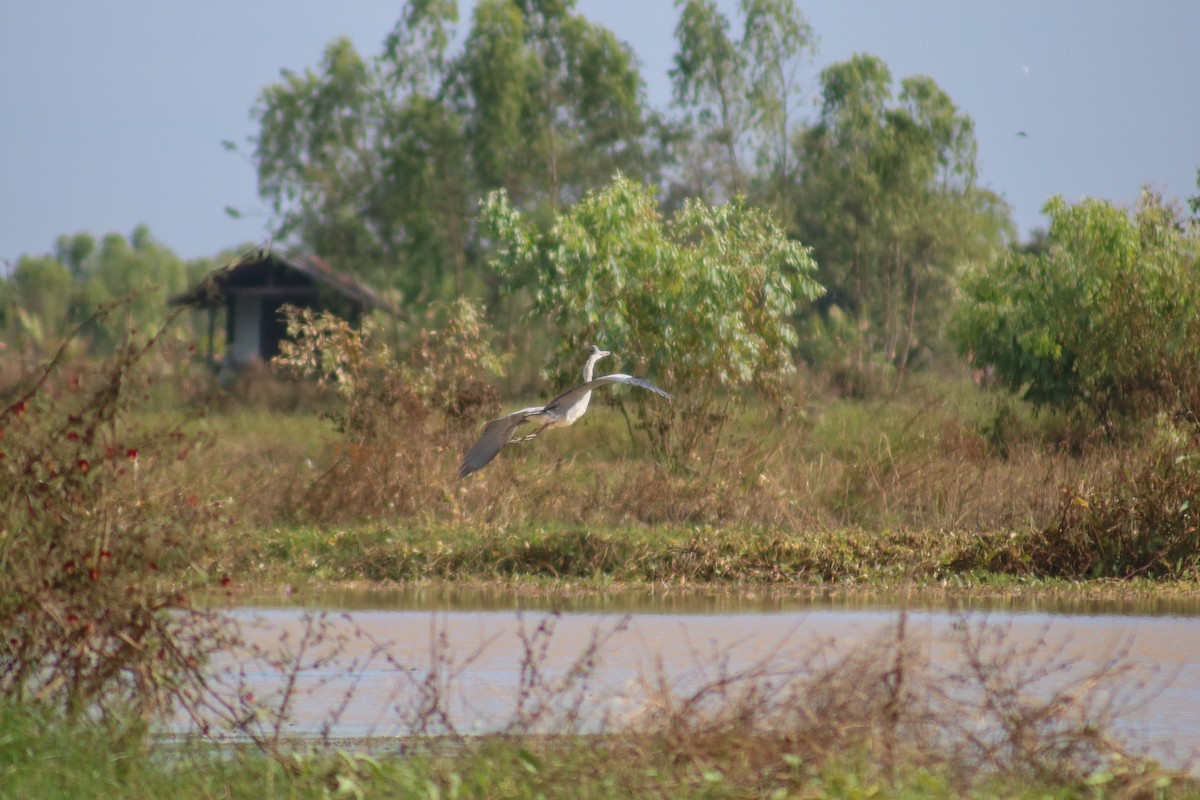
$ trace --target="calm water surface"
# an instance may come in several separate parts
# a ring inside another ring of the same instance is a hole
[[[528,652],[536,653],[540,674],[550,686],[563,680],[594,645],[596,655],[585,686],[565,696],[580,701],[585,727],[618,724],[637,718],[664,684],[679,694],[694,690],[724,671],[761,670],[779,675],[826,668],[857,648],[894,639],[903,610],[907,637],[935,669],[951,671],[963,665],[962,630],[988,629],[994,653],[1007,652],[1013,669],[1046,675],[1030,684],[1031,693],[1046,695],[1108,668],[1099,699],[1115,709],[1115,729],[1133,745],[1173,766],[1191,766],[1200,748],[1200,600],[1187,598],[1099,601],[1062,600],[945,602],[945,598],[827,595],[749,598],[722,594],[635,594],[534,598],[438,589],[261,596],[236,611],[252,649],[229,656],[221,665],[235,690],[277,700],[292,687],[290,735],[391,736],[409,732],[415,708],[436,692],[449,716],[443,721],[463,733],[498,730],[512,718]],[[303,667],[291,682],[279,663],[299,653]]]

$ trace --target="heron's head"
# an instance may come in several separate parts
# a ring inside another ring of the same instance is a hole
[[[611,351],[603,350],[592,344],[589,349],[589,358],[593,363],[606,356],[610,355]]]

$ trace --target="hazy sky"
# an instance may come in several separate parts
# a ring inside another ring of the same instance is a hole
[[[209,256],[222,249],[265,238],[268,219],[263,215],[229,219],[224,206],[263,211],[251,162],[220,147],[223,139],[244,143],[256,131],[250,113],[260,91],[286,68],[298,70],[317,65],[326,42],[344,33],[363,54],[375,54],[400,13],[401,0],[208,0],[204,3],[155,0],[5,2],[0,9],[0,260],[50,251],[59,233],[126,233],[145,222],[155,237],[184,257]],[[823,0],[800,3],[820,40],[807,83],[813,100],[819,68],[862,51],[884,58],[897,80],[913,73],[928,74],[976,121],[982,182],[1006,197],[1023,236],[1044,222],[1039,208],[1050,195],[1102,197],[1130,204],[1146,182],[1175,198],[1195,195],[1200,153],[1200,3],[1193,0],[1003,0]],[[652,105],[666,108],[677,11],[672,0],[578,0],[579,11],[610,28],[638,54]],[[736,0],[719,0],[725,10],[736,8]]]

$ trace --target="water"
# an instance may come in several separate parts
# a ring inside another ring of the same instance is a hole
[[[963,632],[990,637],[986,651],[1029,679],[1026,693],[1043,699],[1100,674],[1099,689],[1087,697],[1113,712],[1113,727],[1134,748],[1175,767],[1190,767],[1200,747],[1200,603],[1190,599],[1111,602],[1066,600],[976,602],[949,609],[943,597],[816,594],[806,597],[669,594],[636,594],[533,598],[440,590],[328,593],[315,597],[264,596],[234,613],[245,627],[248,649],[218,663],[231,697],[251,692],[257,700],[277,703],[290,691],[287,736],[390,737],[413,731],[476,733],[503,729],[519,712],[517,703],[535,662],[544,685],[567,691],[524,691],[529,700],[554,695],[542,729],[551,730],[569,716],[581,731],[630,723],[663,699],[663,686],[677,698],[726,675],[756,671],[780,677],[834,668],[854,649],[894,640],[903,607],[906,639],[935,671],[958,674],[965,668]],[[586,681],[569,683],[570,670],[595,649]],[[302,668],[289,678],[282,653],[296,654],[303,643]]]

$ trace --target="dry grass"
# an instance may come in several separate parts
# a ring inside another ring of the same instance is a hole
[[[367,527],[388,535],[368,534],[339,561],[338,579],[412,579],[420,577],[495,577],[468,568],[468,563],[487,564],[489,548],[515,571],[526,561],[503,542],[506,532],[545,533],[574,568],[532,571],[536,574],[606,573],[633,580],[666,574],[685,579],[796,580],[797,571],[822,580],[855,580],[872,573],[939,579],[949,572],[995,571],[1024,575],[1087,576],[1147,573],[1191,575],[1195,560],[1177,549],[1152,547],[1135,533],[1117,558],[1102,549],[1116,528],[1147,516],[1133,506],[1140,485],[1163,488],[1178,505],[1200,481],[1178,457],[1191,446],[1186,435],[1166,452],[1159,437],[1122,445],[1102,441],[1056,444],[1052,426],[1027,418],[1023,432],[1010,420],[1003,454],[988,439],[986,409],[993,397],[945,380],[883,401],[823,400],[802,420],[784,421],[766,412],[743,413],[719,447],[673,469],[655,462],[604,402],[578,425],[505,450],[490,467],[462,482],[456,476],[458,461],[476,431],[429,409],[409,413],[371,437],[349,438],[327,428],[323,438],[300,439],[290,427],[284,441],[265,436],[237,437],[238,467],[228,472],[230,488],[247,526]],[[384,550],[459,530],[477,538],[476,556],[459,547],[461,571]],[[1073,499],[1113,497],[1106,508],[1131,510],[1104,523],[1110,531],[1082,538],[1055,533],[1079,516]],[[668,549],[647,554],[623,544],[621,531],[646,530],[632,539]],[[364,573],[345,572],[354,553],[360,552]],[[743,568],[721,569],[725,557],[743,559]],[[256,559],[265,553],[260,539],[248,542]],[[1181,543],[1189,526],[1182,516],[1175,528]],[[1157,483],[1140,477],[1155,464]],[[400,559],[411,567],[381,568]]]

